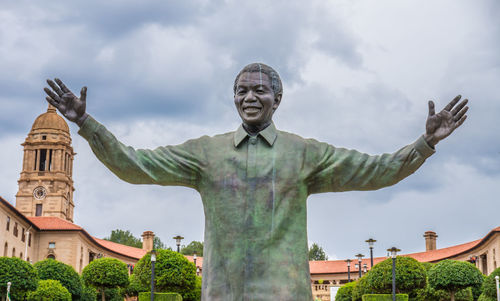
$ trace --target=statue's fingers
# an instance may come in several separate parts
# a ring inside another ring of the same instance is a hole
[[[433,116],[435,113],[435,106],[433,101],[431,99],[428,103],[429,112],[429,116]]]
[[[52,98],[54,101],[59,102],[61,101],[61,99],[58,95],[48,88],[46,87],[44,87],[44,90],[48,96]]]
[[[449,111],[456,105],[461,98],[461,95],[457,95],[444,109],[444,110]]]
[[[463,124],[467,117],[467,115],[464,115],[463,118],[462,116],[458,122],[456,122],[455,127],[455,129],[459,127]]]
[[[59,78],[55,78],[56,83],[60,86],[61,90],[65,93],[71,93],[71,92]]]
[[[464,100],[453,109],[451,113],[453,114],[451,115],[455,115],[468,103],[468,99],[466,99]]]
[[[55,100],[48,96],[45,99],[53,106],[57,108],[58,108],[59,104],[59,103],[55,101]]]
[[[468,111],[469,107],[466,107],[464,108],[457,113],[453,118],[454,121],[457,122],[463,117],[461,116],[464,116],[467,111]]]
[[[80,94],[80,100],[83,102],[87,101],[86,100],[87,91],[87,87],[85,86],[83,87],[82,88]]]
[[[47,80],[47,82],[52,89],[53,89],[61,98],[63,94],[64,94],[60,88],[51,80]]]

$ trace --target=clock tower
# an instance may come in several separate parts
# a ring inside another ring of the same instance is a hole
[[[73,194],[74,190],[72,176],[73,159],[75,154],[71,145],[71,138],[68,125],[64,119],[57,114],[55,107],[49,105],[47,112],[37,117],[23,145],[24,149],[23,165],[18,182],[19,189],[16,195],[16,208],[26,216],[49,216],[58,217],[73,222]]]

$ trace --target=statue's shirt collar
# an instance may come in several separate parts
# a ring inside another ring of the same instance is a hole
[[[258,133],[257,136],[260,136],[272,147],[277,137],[277,131],[275,126],[273,122],[270,125],[263,130]],[[234,146],[237,147],[241,144],[241,142],[245,140],[245,138],[250,136],[243,127],[241,124],[234,134]]]

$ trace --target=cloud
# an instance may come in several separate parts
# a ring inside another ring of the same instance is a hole
[[[385,256],[385,248],[396,244],[406,252],[423,251],[422,233],[431,228],[439,233],[439,247],[478,239],[495,226],[497,185],[500,172],[500,141],[498,137],[499,87],[500,73],[498,4],[494,1],[472,4],[465,1],[447,1],[436,3],[384,1],[379,2],[325,1],[173,1],[149,1],[89,1],[37,3],[28,1],[7,2],[0,10],[0,82],[0,137],[2,161],[0,165],[0,194],[14,203],[22,155],[20,146],[35,118],[47,109],[42,89],[47,77],[61,77],[77,94],[83,85],[88,85],[88,111],[126,143],[143,148],[180,143],[189,138],[235,130],[239,123],[232,99],[232,83],[237,72],[249,62],[262,61],[277,69],[284,82],[284,97],[274,119],[279,129],[373,154],[393,151],[419,137],[424,130],[428,99],[433,99],[440,109],[459,92],[470,99],[469,118],[462,128],[437,146],[437,153],[414,175],[393,187],[373,192],[354,192],[313,196],[309,200],[309,240],[320,244],[326,252],[342,258],[366,251],[365,241],[370,235],[377,239],[376,254]],[[137,236],[146,230],[154,230],[167,244],[173,235],[182,234],[189,241],[203,239],[203,209],[198,195],[192,190],[175,187],[136,186],[121,182],[96,159],[83,139],[77,136],[77,126],[71,125],[74,146],[77,153],[74,170],[76,221],[97,237],[104,237],[117,228],[128,228]],[[478,216],[479,207],[488,208],[486,219]]]

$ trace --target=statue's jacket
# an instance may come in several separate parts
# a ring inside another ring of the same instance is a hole
[[[373,190],[392,185],[416,171],[434,151],[426,142],[423,137],[393,153],[371,156],[357,151],[341,148],[278,130],[272,124],[255,136],[251,136],[240,126],[237,131],[209,137],[205,136],[191,140],[179,145],[159,147],[153,150],[137,149],[123,145],[102,125],[89,116],[85,121],[79,132],[89,143],[94,153],[112,172],[125,181],[136,184],[181,185],[195,189],[200,193],[204,208],[205,221],[202,300],[312,300],[308,255],[308,246],[306,224],[306,201],[309,194],[355,190]]]

